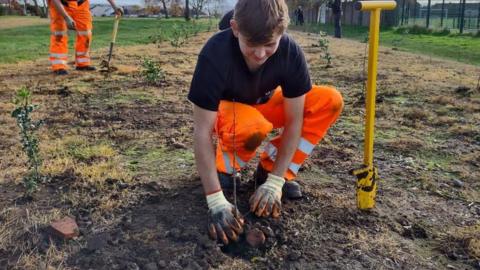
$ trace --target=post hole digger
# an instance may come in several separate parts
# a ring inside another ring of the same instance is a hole
[[[349,171],[357,177],[356,193],[357,201],[357,207],[361,210],[367,210],[375,207],[375,198],[377,190],[378,171],[373,162],[373,149],[374,131],[375,109],[376,83],[378,54],[380,16],[381,10],[393,10],[396,6],[396,1],[358,1],[355,6],[356,9],[362,11],[370,11],[369,42],[368,72],[368,76],[366,84],[367,91],[366,96],[366,117],[364,145],[364,163],[362,167]]]
[[[113,48],[116,41],[117,31],[118,33],[118,27],[120,19],[121,16],[117,14],[115,17],[113,29],[112,34],[112,39],[110,43],[109,52],[107,58],[107,60],[103,60],[101,64],[102,70],[100,71],[105,72],[111,72],[116,70],[115,66],[111,66],[111,61],[113,53]]]

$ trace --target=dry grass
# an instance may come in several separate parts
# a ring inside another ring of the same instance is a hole
[[[56,267],[53,269],[60,269],[66,258],[67,250],[60,251],[51,243],[46,253],[42,255],[38,251],[38,244],[41,239],[41,234],[40,229],[46,227],[52,221],[62,217],[69,213],[63,213],[58,209],[40,210],[35,205],[31,205],[27,208],[12,207],[4,209],[0,212],[0,218],[3,222],[0,225],[0,249],[8,250],[12,253],[18,255],[18,259],[15,265],[15,269],[42,269],[42,266],[50,270],[47,266]]]
[[[480,133],[479,128],[472,125],[455,125],[450,128],[449,128],[448,132],[455,135],[466,136],[471,137],[480,136]]]
[[[433,97],[429,100],[432,104],[439,105],[454,105],[456,104],[456,100],[454,97],[442,95],[441,96],[437,96]]]
[[[419,151],[423,149],[425,144],[425,142],[421,140],[411,137],[409,138],[397,138],[389,140],[386,143],[388,147],[389,148],[395,151],[408,153],[414,151]]]
[[[453,117],[449,116],[438,116],[440,117],[435,117],[433,123],[436,126],[450,126],[456,123],[458,123],[458,118]]]
[[[40,25],[44,25],[49,24],[49,19],[45,18],[33,17],[26,17],[24,16],[20,17],[7,16],[3,18],[0,15],[0,30],[25,26]]]
[[[72,168],[74,173],[79,175],[88,181],[94,183],[101,183],[109,178],[116,179],[120,179],[127,182],[131,181],[131,176],[129,172],[123,168],[123,164],[120,155],[106,142],[91,143],[84,137],[76,135],[73,135],[54,140],[45,140],[41,147],[41,151],[44,161],[41,172],[47,175],[55,175],[60,174]]]
[[[424,121],[422,122],[428,121],[429,118],[431,114],[427,111],[421,108],[413,108],[409,110],[407,110],[404,114],[404,116],[405,118],[414,122],[419,121]]]
[[[457,256],[466,256],[473,261],[474,260],[480,260],[480,224],[475,225],[469,226],[461,228],[454,228],[447,232],[441,239],[440,246],[440,250],[444,252],[446,255],[451,256],[454,254]]]
[[[405,248],[406,242],[390,232],[380,232],[373,235],[370,233],[360,230],[353,230],[348,233],[347,238],[350,240],[347,246],[355,250],[359,253],[368,254],[376,253],[381,254],[384,258],[388,258],[396,262],[408,260],[411,254],[407,253]],[[417,262],[420,258],[416,255]],[[379,268],[379,265],[375,266]]]

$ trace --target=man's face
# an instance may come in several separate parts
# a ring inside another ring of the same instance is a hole
[[[278,48],[282,34],[274,34],[271,40],[263,44],[253,44],[249,43],[246,37],[239,32],[237,28],[235,23],[233,23],[232,28],[234,35],[238,38],[239,42],[239,46],[245,60],[250,70],[255,70],[265,63],[269,57],[275,53]]]

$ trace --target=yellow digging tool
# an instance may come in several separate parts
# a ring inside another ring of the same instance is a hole
[[[396,1],[358,1],[355,6],[356,9],[362,11],[370,11],[369,42],[368,72],[366,100],[366,120],[364,144],[364,163],[362,167],[351,171],[351,173],[357,177],[357,205],[360,210],[367,210],[375,207],[375,199],[377,188],[378,173],[376,168],[373,163],[374,128],[375,112],[376,81],[377,73],[378,48],[379,44],[379,31],[381,10],[393,10],[396,6]]]
[[[116,39],[120,17],[119,15],[115,15],[114,25],[112,35],[112,39],[110,45],[108,57],[107,61],[104,60],[102,63],[102,66],[105,67],[107,72],[111,71],[111,69],[110,64],[113,53],[113,49]]]

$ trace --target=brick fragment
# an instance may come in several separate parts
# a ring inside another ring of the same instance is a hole
[[[69,217],[64,217],[64,218],[52,222],[50,225],[51,230],[58,236],[64,239],[71,239],[78,236],[79,235],[79,231],[78,226],[76,222],[73,218]]]

